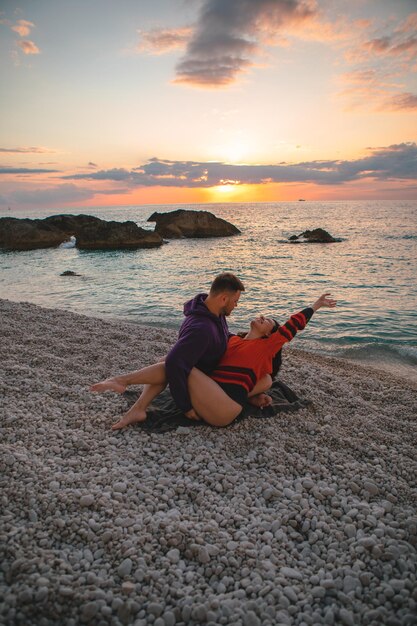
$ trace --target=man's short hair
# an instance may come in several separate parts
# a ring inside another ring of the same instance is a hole
[[[227,292],[234,293],[238,291],[245,292],[245,288],[243,284],[234,274],[230,273],[222,273],[215,278],[211,286],[210,291],[210,295],[217,295],[223,292]]]

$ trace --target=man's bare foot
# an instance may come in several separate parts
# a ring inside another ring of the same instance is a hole
[[[112,426],[112,430],[116,430],[121,429],[131,424],[145,421],[146,417],[146,411],[138,409],[133,410],[133,406],[119,421]]]
[[[113,391],[117,393],[123,393],[126,389],[126,385],[119,382],[117,378],[111,378],[103,381],[90,386],[89,390],[93,392],[104,392],[108,390]]]
[[[249,397],[248,402],[253,405],[260,408],[263,408],[272,404],[272,398],[266,394],[265,393],[261,393],[256,395],[255,396]]]

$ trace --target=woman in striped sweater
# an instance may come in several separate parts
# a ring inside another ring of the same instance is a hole
[[[249,332],[243,337],[232,335],[229,339],[227,349],[214,371],[208,376],[196,368],[192,369],[188,379],[188,387],[193,407],[199,418],[214,426],[220,427],[229,425],[240,414],[245,403],[251,398],[269,389],[272,383],[271,375],[273,358],[286,342],[291,341],[298,331],[304,329],[314,312],[323,307],[334,308],[337,302],[330,297],[330,293],[325,293],[311,306],[291,316],[281,327],[274,319],[260,316],[251,321]],[[91,386],[91,391],[103,391],[110,390],[123,393],[128,385],[139,384],[166,385],[165,364],[161,362],[126,375],[116,377]],[[128,414],[112,427],[121,428],[131,423],[146,420],[146,414],[130,418]]]

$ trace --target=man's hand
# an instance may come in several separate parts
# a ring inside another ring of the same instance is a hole
[[[316,311],[322,307],[334,308],[336,306],[337,302],[337,301],[330,297],[328,297],[332,295],[330,293],[326,293],[321,295],[319,299],[312,305],[313,310]]]
[[[199,421],[201,419],[194,410],[195,409],[192,409],[185,413],[185,415],[186,417],[192,420]]]

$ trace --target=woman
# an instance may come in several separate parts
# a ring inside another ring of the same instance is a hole
[[[325,293],[311,306],[294,315],[281,327],[274,319],[260,316],[251,321],[249,332],[243,337],[235,335],[231,336],[225,353],[210,377],[196,368],[192,369],[188,379],[188,387],[193,407],[199,418],[214,426],[221,427],[229,425],[241,412],[248,399],[268,389],[272,383],[271,374],[273,367],[272,363],[274,355],[301,330],[305,327],[314,312],[323,307],[334,308],[337,302],[330,297],[330,293]],[[108,390],[123,393],[130,384],[149,384],[161,390],[166,386],[166,378],[164,361],[129,374],[115,377],[91,386],[90,391],[102,392]],[[117,430],[135,422],[145,421],[146,412],[132,414],[128,413],[112,427]]]

